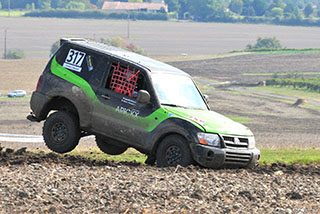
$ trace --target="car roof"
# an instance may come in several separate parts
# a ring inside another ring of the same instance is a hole
[[[93,41],[88,40],[84,39],[63,39],[59,42],[62,44],[66,42],[84,47],[90,49],[107,54],[114,57],[122,59],[143,67],[153,73],[163,73],[181,75],[186,76],[190,76],[190,75],[183,71],[179,69],[167,64],[139,54],[122,49]]]

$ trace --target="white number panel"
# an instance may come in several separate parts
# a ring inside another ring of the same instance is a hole
[[[83,67],[81,67],[86,54],[87,53],[82,52],[72,49],[70,49],[68,54],[63,65],[65,68],[79,72],[81,72],[82,68]]]

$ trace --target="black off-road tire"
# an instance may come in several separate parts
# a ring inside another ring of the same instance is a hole
[[[100,138],[101,137],[96,137],[96,143],[100,150],[105,153],[111,155],[119,155],[123,153],[127,150],[127,147],[121,146],[116,146],[112,144],[108,143],[108,140]]]
[[[80,132],[79,123],[77,117],[71,113],[63,111],[57,111],[59,112],[52,113],[46,120],[43,127],[43,135],[45,143],[49,149],[55,152],[60,153],[65,153],[71,151],[78,145],[80,137]]]
[[[182,136],[178,135],[171,135],[169,136],[164,138],[157,149],[156,156],[157,165],[160,167],[164,167],[175,166],[180,165],[185,167],[193,163],[193,160],[190,149],[186,141]]]

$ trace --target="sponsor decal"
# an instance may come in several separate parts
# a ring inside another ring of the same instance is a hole
[[[188,118],[202,125],[206,124],[205,123],[205,121],[197,118],[198,117],[191,116]]]
[[[81,66],[82,66],[83,61],[86,54],[87,53],[82,52],[72,49],[70,49],[68,54],[63,65],[63,67],[68,68],[66,69],[72,70],[77,72],[81,72],[82,68]]]
[[[133,116],[138,116],[140,112],[139,110],[126,108],[125,107],[117,106],[116,111],[122,112],[123,113],[127,113]]]
[[[90,71],[94,70],[93,69],[93,66],[91,57],[89,54],[86,58],[88,69]]]
[[[171,117],[175,115],[173,113],[169,113],[168,116],[169,117]]]
[[[121,100],[121,102],[128,104],[133,106],[136,105],[136,101],[129,99],[125,97],[124,96]]]

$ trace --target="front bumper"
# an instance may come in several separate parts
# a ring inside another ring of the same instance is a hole
[[[239,149],[217,148],[215,147],[192,143],[191,148],[194,160],[201,165],[205,167],[212,168],[223,168],[246,167],[250,168],[255,166],[258,164],[260,157],[260,151],[257,149]]]

